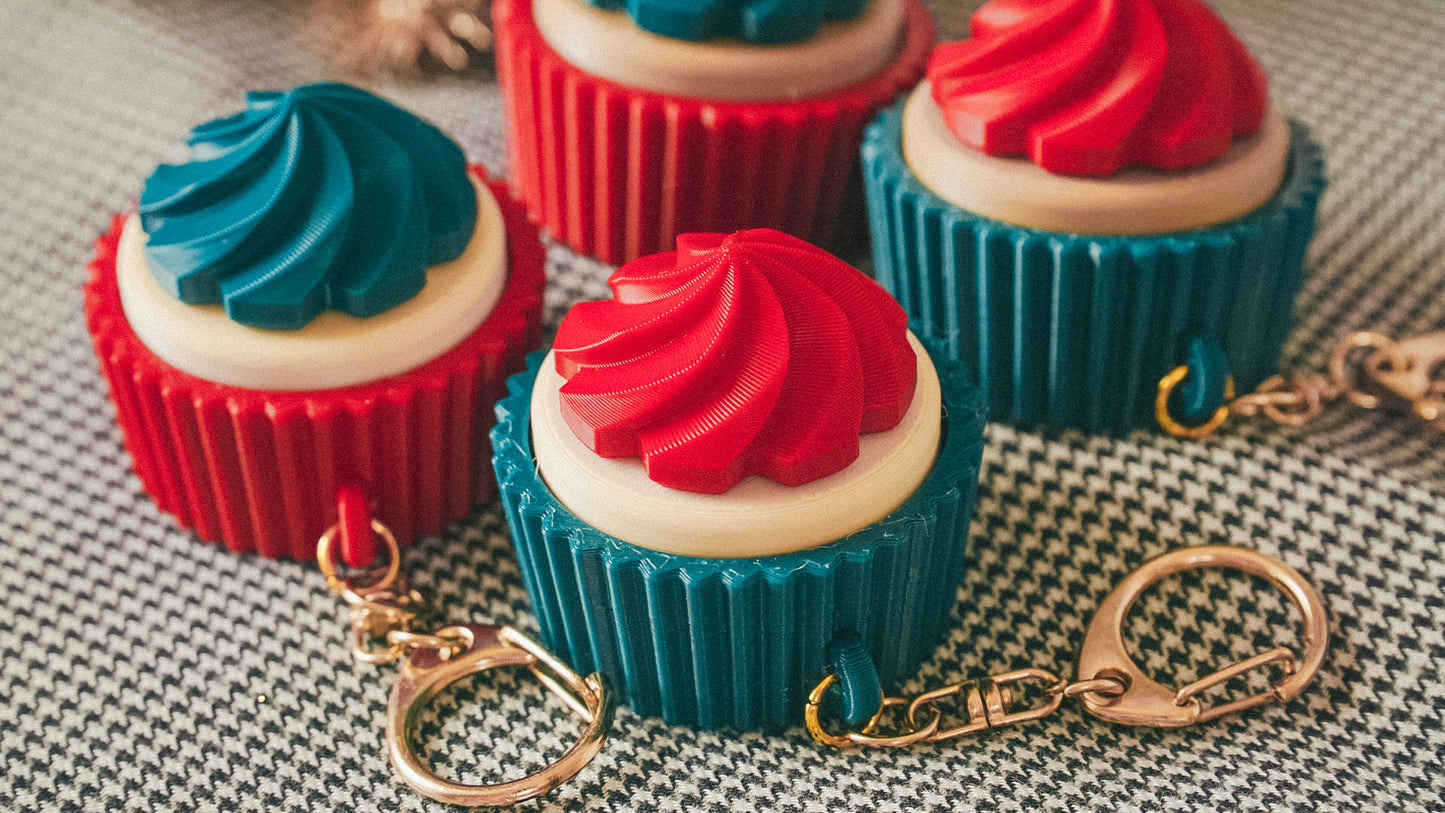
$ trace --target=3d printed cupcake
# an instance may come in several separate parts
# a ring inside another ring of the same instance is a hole
[[[308,560],[322,531],[336,519],[338,487],[360,486],[401,541],[439,530],[492,491],[483,448],[494,402],[539,339],[543,254],[536,232],[502,186],[468,169],[460,149],[431,125],[369,93],[342,84],[322,84],[248,95],[245,111],[197,127],[190,136],[191,162],[158,168],[144,186],[138,212],[119,216],[98,244],[85,289],[86,318],[137,474],[158,505],[206,540],[222,540],[233,549]]]
[[[946,341],[951,354],[977,367],[995,418],[1099,429],[1124,429],[1150,423],[1158,380],[1200,346],[1222,355],[1238,386],[1249,390],[1272,372],[1288,330],[1324,178],[1322,153],[1300,124],[1288,121],[1268,103],[1266,75],[1226,25],[1200,0],[993,0],[974,13],[971,39],[938,46],[930,61],[928,80],[869,126],[862,150],[877,276],[928,334]],[[1209,398],[1196,391],[1183,420],[1207,417],[1222,397],[1222,379]]]
[[[635,260],[612,275],[613,300],[576,305],[561,325],[552,354],[535,354],[526,372],[513,378],[492,436],[498,480],[525,582],[547,644],[581,670],[603,670],[637,712],[695,726],[777,726],[799,721],[808,691],[830,669],[830,647],[857,640],[885,684],[911,673],[934,645],[956,600],[978,474],[984,413],[981,395],[936,347],[909,334],[901,309],[872,281],[835,257],[792,236],[766,230],[680,236],[677,250]],[[877,683],[865,702],[878,703]]]
[[[647,0],[613,0],[499,0],[493,4],[497,67],[507,115],[511,177],[514,191],[552,235],[577,250],[614,264],[670,248],[679,233],[771,226],[818,243],[834,238],[850,179],[855,176],[861,131],[872,115],[918,81],[936,34],[923,0],[725,0],[691,3]]]

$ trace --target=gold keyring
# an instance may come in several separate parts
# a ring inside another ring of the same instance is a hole
[[[1318,593],[1297,571],[1282,561],[1256,551],[1230,546],[1204,546],[1173,551],[1148,562],[1122,581],[1099,607],[1087,630],[1079,661],[1078,680],[1115,679],[1125,686],[1115,698],[1091,691],[1080,695],[1087,710],[1106,721],[1135,725],[1178,727],[1270,702],[1286,702],[1297,696],[1312,680],[1323,661],[1328,645],[1328,625],[1324,604]],[[1125,648],[1123,626],[1133,602],[1150,586],[1169,576],[1189,570],[1210,567],[1232,569],[1262,577],[1287,594],[1303,614],[1305,654],[1297,660],[1291,651],[1280,646],[1222,669],[1177,691],[1164,687],[1144,674],[1135,664]],[[1204,709],[1196,695],[1202,690],[1269,663],[1283,663],[1284,678],[1278,683],[1259,694]]]
[[[386,735],[391,762],[403,779],[418,792],[442,803],[475,806],[504,806],[540,796],[569,780],[597,755],[611,727],[615,702],[598,672],[583,678],[531,640],[511,627],[476,624],[464,624],[440,629],[434,634],[441,638],[465,640],[465,648],[444,658],[439,650],[418,648],[403,662],[388,705]],[[439,777],[413,752],[411,743],[423,709],[437,694],[459,679],[498,666],[528,666],[545,685],[588,723],[576,744],[557,761],[521,779],[488,785],[468,785]]]
[[[1175,420],[1169,410],[1169,400],[1175,388],[1187,377],[1189,370],[1188,365],[1180,365],[1169,372],[1160,380],[1155,400],[1155,416],[1158,423],[1166,432],[1174,436],[1195,439],[1205,437],[1216,431],[1228,417],[1229,411],[1228,403],[1235,398],[1234,382],[1232,377],[1226,378],[1225,393],[1225,404],[1218,407],[1207,421],[1199,425],[1189,426]]]
[[[804,711],[805,724],[812,738],[821,744],[844,749],[855,744],[845,736],[833,735],[824,728],[820,719],[820,711],[823,699],[827,692],[839,679],[836,673],[830,672],[812,689],[806,703]],[[882,702],[880,698],[880,714],[882,710]]]
[[[365,602],[364,597],[351,586],[349,579],[342,579],[337,575],[335,567],[334,549],[339,530],[339,524],[334,524],[326,530],[318,540],[317,551],[317,563],[326,580],[329,587],[341,595],[352,606]],[[387,526],[373,517],[370,524],[372,531],[384,541],[388,557],[388,561],[380,578],[366,585],[363,592],[370,593],[387,590],[395,584],[400,572],[401,555],[398,542]]]
[[[805,724],[812,738],[821,744],[841,748],[845,748],[856,745],[897,748],[928,740],[936,735],[941,723],[941,712],[933,707],[933,717],[926,725],[916,726],[914,730],[898,736],[881,736],[873,734],[888,708],[908,705],[909,701],[901,698],[882,696],[878,710],[865,725],[862,731],[833,735],[824,728],[820,718],[823,699],[831,687],[840,680],[836,673],[829,672],[811,691],[804,709]]]

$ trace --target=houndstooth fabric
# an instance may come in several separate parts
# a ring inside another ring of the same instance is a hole
[[[83,324],[78,290],[93,240],[159,161],[175,159],[190,126],[238,107],[245,89],[294,85],[329,75],[299,33],[305,4],[246,0],[0,0],[0,665],[0,810],[252,811],[441,810],[396,780],[384,756],[383,716],[394,669],[353,663],[346,650],[346,614],[313,567],[232,554],[181,532],[151,505],[129,468]],[[1226,542],[1278,554],[1313,580],[1329,605],[1333,647],[1317,680],[1298,700],[1175,731],[1106,725],[1070,703],[1051,719],[955,743],[885,752],[823,750],[803,732],[694,732],[620,710],[613,737],[591,767],[530,809],[626,811],[1043,810],[1437,810],[1445,808],[1445,636],[1445,438],[1399,416],[1340,408],[1299,430],[1240,420],[1209,441],[1178,441],[1147,430],[1120,437],[993,426],[972,530],[976,549],[947,638],[903,692],[1033,664],[1070,676],[1090,613],[1117,582],[1148,557],[1182,546]],[[1331,178],[1284,367],[1319,371],[1337,339],[1360,327],[1400,336],[1445,326],[1445,9],[1435,0],[1218,0],[1218,7],[1270,70],[1276,102],[1310,126],[1327,151]],[[1267,584],[1211,571],[1172,578],[1143,596],[1125,630],[1140,666],[1176,685],[1278,643],[1298,645],[1297,614]],[[518,777],[562,753],[580,726],[522,672],[485,674],[442,695],[424,726],[429,759],[442,772],[472,783]],[[499,511],[486,507],[407,552],[404,564],[453,616],[536,629]],[[500,171],[505,159],[496,80],[485,68],[467,76],[375,88],[437,122],[481,162]],[[607,269],[556,247],[550,251],[549,325],[575,300],[604,296]],[[944,34],[961,36],[972,4],[935,2]]]

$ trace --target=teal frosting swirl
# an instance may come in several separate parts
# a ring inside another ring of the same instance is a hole
[[[462,150],[431,124],[368,92],[340,83],[319,83],[287,90],[248,93],[245,111],[198,126],[189,136],[190,162],[159,166],[145,184],[138,206],[142,224],[149,237],[146,253],[151,272],[164,289],[188,304],[222,304],[231,319],[250,326],[274,329],[299,329],[324,310],[340,310],[359,317],[373,316],[410,299],[425,285],[426,267],[458,257],[471,239],[478,209]]]
[[[700,40],[716,37],[733,37],[757,44],[772,44],[794,42],[812,36],[826,20],[851,19],[863,11],[870,0],[587,0],[591,5],[610,10],[625,10],[639,26],[648,31],[677,39]]]

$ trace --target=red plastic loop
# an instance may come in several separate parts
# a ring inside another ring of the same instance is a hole
[[[337,489],[338,538],[343,560],[347,566],[353,568],[365,568],[375,560],[377,552],[375,537],[371,525],[372,517],[369,501],[364,490],[355,483],[343,483]]]

